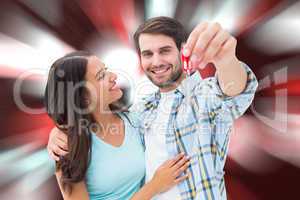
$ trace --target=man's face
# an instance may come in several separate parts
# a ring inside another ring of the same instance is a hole
[[[144,71],[146,75],[151,81],[155,85],[162,89],[167,88],[173,86],[180,77],[182,73],[180,55],[179,51],[174,41],[171,37],[161,34],[154,34],[142,33],[139,38],[140,52],[141,64]]]

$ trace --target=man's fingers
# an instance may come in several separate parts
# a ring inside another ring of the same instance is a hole
[[[196,44],[192,50],[192,54],[193,56],[191,58],[192,62],[196,62],[198,60],[203,60],[203,57],[207,48],[209,44],[218,33],[221,29],[221,27],[218,23],[214,23],[210,25],[209,26],[209,27],[199,35],[198,39],[196,43]]]
[[[48,151],[50,158],[56,161],[59,161],[59,157],[52,152],[52,151],[48,149]]]
[[[229,37],[223,46],[223,48],[225,51],[232,48],[235,48],[237,44],[237,42],[236,38],[235,38],[231,36],[232,37]]]
[[[60,140],[66,143],[67,143],[67,135],[61,131],[61,130],[56,127],[54,127],[51,131],[49,136],[49,140],[53,140],[55,138]]]
[[[227,52],[231,50],[235,50],[236,48],[237,42],[236,38],[235,38],[231,36],[222,44],[222,45],[218,52],[217,52],[215,56],[218,57],[220,57],[222,53],[223,52]]]
[[[207,62],[210,62],[214,57],[220,49],[221,47],[224,43],[230,36],[230,34],[224,30],[222,30],[217,33],[217,34],[208,45],[206,50],[203,56],[203,60]]]
[[[67,139],[67,135],[59,130],[58,130],[57,134],[56,132],[57,139],[61,140],[62,142],[67,143],[68,137]]]
[[[58,138],[55,142],[56,146],[57,145],[62,149],[66,151],[68,151],[68,147],[67,143],[59,139]]]
[[[67,153],[68,148],[67,141],[67,135],[65,134],[60,130],[56,127],[52,129],[49,135],[49,139],[47,147],[48,153],[52,159],[56,160],[57,161],[59,160],[59,156],[65,156],[68,152]]]
[[[68,152],[62,149],[58,146],[53,146],[55,147],[52,147],[53,152],[58,155],[61,156],[66,156],[64,155],[68,154]]]
[[[202,22],[204,23],[199,24],[191,33],[188,38],[187,42],[184,46],[183,53],[185,57],[186,55],[186,57],[190,56],[193,49],[194,49],[194,45],[195,46],[199,36],[203,31],[207,28],[208,24],[207,22]]]

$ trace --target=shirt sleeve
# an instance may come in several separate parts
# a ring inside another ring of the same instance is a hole
[[[228,154],[229,133],[231,133],[232,127],[234,120],[243,115],[243,114],[251,104],[255,94],[258,84],[257,80],[254,74],[251,70],[246,64],[242,63],[246,70],[247,74],[247,82],[244,90],[238,95],[230,97],[224,94],[219,86],[218,81],[216,76],[202,80],[195,88],[194,97],[198,105],[198,113],[203,115],[205,119],[208,119],[209,129],[207,129],[211,131],[212,141],[211,139],[212,144],[211,145],[216,147],[216,157],[215,168],[217,173],[223,173],[223,170],[227,154]]]
[[[143,118],[143,112],[145,109],[145,101],[141,100],[140,101],[132,105],[129,109],[130,116],[135,119],[135,128],[137,128],[141,141],[142,144],[144,149],[145,150],[144,131],[143,122],[142,124]]]
[[[199,84],[195,89],[194,93],[199,102],[200,101],[205,102],[205,106],[212,118],[215,115],[222,115],[231,116],[231,119],[234,120],[241,116],[247,109],[251,104],[255,94],[258,84],[257,80],[254,74],[251,70],[245,63],[240,63],[245,69],[247,73],[247,82],[244,90],[239,94],[235,96],[228,96],[223,93],[220,87],[216,76],[212,77],[202,80]]]

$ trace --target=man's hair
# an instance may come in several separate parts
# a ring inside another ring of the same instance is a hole
[[[149,19],[139,26],[134,35],[134,41],[136,49],[140,55],[139,36],[143,33],[158,34],[162,34],[171,37],[174,41],[179,51],[180,51],[182,43],[186,41],[187,39],[187,34],[184,28],[180,22],[172,18],[168,17],[160,16],[162,17],[157,17]]]

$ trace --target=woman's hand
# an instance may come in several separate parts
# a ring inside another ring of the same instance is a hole
[[[183,174],[185,175],[180,176],[182,173],[186,171],[190,164],[190,158],[186,156],[185,157],[183,153],[178,155],[174,158],[166,161],[157,169],[151,181],[150,182],[153,186],[154,187],[157,194],[166,191],[174,186],[184,180],[188,177],[188,174]]]
[[[185,154],[179,154],[179,155],[172,159],[168,160],[161,165],[156,171],[152,179],[147,183],[136,193],[134,195],[131,199],[132,200],[149,200],[159,193],[166,191],[175,185],[179,183],[188,177],[187,173],[186,175],[180,176],[183,172],[185,172],[188,167],[190,164],[190,158],[185,156],[183,155]]]

